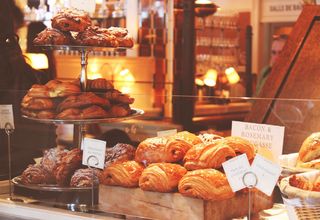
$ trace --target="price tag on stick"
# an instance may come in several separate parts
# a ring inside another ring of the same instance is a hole
[[[83,146],[83,153],[82,164],[90,167],[94,167],[102,169],[104,169],[105,157],[106,146],[106,142],[100,140],[88,138],[84,138],[82,146]]]
[[[14,129],[14,122],[13,109],[12,105],[0,105],[0,129]]]

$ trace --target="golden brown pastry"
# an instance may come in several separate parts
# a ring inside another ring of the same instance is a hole
[[[172,136],[177,140],[181,140],[186,142],[190,144],[191,145],[195,145],[203,142],[202,141],[198,136],[197,136],[187,131],[181,131],[183,132],[179,132],[176,134]]]
[[[161,192],[171,192],[176,190],[179,182],[182,177],[186,174],[187,170],[183,167],[181,165],[169,163],[153,163],[155,164],[150,164],[142,173],[139,180],[139,187],[143,190]]]
[[[99,92],[104,91],[113,90],[114,88],[113,84],[109,81],[103,78],[99,78],[97,79],[91,80],[87,80],[88,86],[88,90],[91,91]]]
[[[50,184],[55,182],[55,180],[51,173],[49,172],[40,165],[38,164],[34,164],[36,165],[29,165],[27,169],[25,170],[24,171],[21,176],[21,182],[24,184]]]
[[[53,172],[56,168],[56,167],[60,165],[62,161],[62,158],[67,154],[68,150],[58,147],[54,148],[51,148],[45,151],[43,156],[41,162],[40,161],[41,166],[49,172],[53,173]]]
[[[84,11],[72,8],[64,8],[55,15],[52,19],[52,27],[58,29],[62,31],[68,31],[81,32],[91,25],[91,20],[88,13]]]
[[[116,105],[112,105],[108,111],[108,117],[124,117],[130,115],[131,111],[131,107],[130,109],[129,105],[123,104],[118,104]]]
[[[206,200],[222,200],[232,198],[234,195],[225,175],[217,170],[211,169],[203,169],[201,170],[196,170],[187,172],[187,174],[183,176],[179,183],[178,188],[180,193],[185,196],[194,197]]]
[[[95,186],[99,185],[99,180],[101,173],[101,171],[97,169],[93,169],[88,168],[84,169],[80,169],[76,170],[74,174],[72,176],[70,182],[70,186],[75,187],[88,187]]]
[[[108,113],[102,108],[99,106],[93,105],[83,109],[74,108],[70,108],[63,111],[59,113],[56,117],[58,119],[71,120],[84,119],[103,118],[108,117]]]
[[[132,98],[127,94],[123,94],[119,91],[115,89],[108,91],[106,93],[102,95],[112,103],[116,103],[131,104],[134,102],[134,98]]]
[[[305,177],[301,176],[292,175],[289,179],[289,184],[294,187],[295,187],[305,190],[313,190],[313,183],[307,179]]]
[[[239,155],[245,153],[247,154],[248,160],[252,160],[254,158],[255,154],[255,148],[253,144],[249,141],[243,138],[234,136],[230,136],[223,139],[226,144],[232,148],[233,148],[237,155]]]
[[[58,185],[63,186],[69,185],[71,176],[73,175],[74,171],[78,169],[81,165],[82,159],[82,151],[78,148],[74,148],[66,153],[61,160],[61,162],[56,168],[54,171],[54,175],[57,183]]]
[[[236,154],[234,150],[229,146],[222,139],[208,144],[199,144],[192,147],[186,154],[184,158],[184,167],[188,170],[192,170],[210,168],[216,168],[216,169],[221,167],[223,162],[224,162],[228,159],[236,156]]]
[[[116,37],[116,39],[118,42],[119,47],[125,47],[129,48],[133,47],[134,43],[133,39],[132,37],[128,35],[128,30],[126,28],[118,27],[109,27],[109,28],[104,30],[104,32],[105,32],[112,35]]]
[[[110,106],[110,102],[106,99],[102,98],[98,96],[92,92],[86,92],[79,95],[75,96],[74,95],[70,96],[65,99],[59,104],[57,108],[58,112],[60,112],[66,109],[71,108],[82,108],[91,105],[97,105],[102,107],[105,108]]]
[[[298,161],[303,162],[309,162],[316,159],[320,159],[320,132],[319,132],[311,134],[309,137],[308,137],[305,139],[300,148],[299,154]]]
[[[304,168],[315,169],[320,169],[320,159],[317,159],[313,160],[309,162],[305,162],[297,161],[296,167]]]
[[[320,192],[320,176],[318,176],[315,180],[313,184],[313,189],[311,190],[315,191]]]
[[[135,153],[135,149],[132,145],[120,143],[119,143],[114,146],[114,147],[106,149],[105,160],[105,168],[109,166],[114,163],[118,163],[126,161],[133,160],[134,158]]]
[[[21,111],[23,115],[33,118],[46,119],[52,119],[56,117],[56,115],[55,111],[51,110],[39,110],[41,111],[30,110],[22,108]]]
[[[34,44],[39,45],[70,45],[72,42],[72,37],[70,33],[66,32],[62,32],[56,29],[52,28],[46,28],[46,29],[39,33],[33,41]]]
[[[110,34],[102,29],[104,28],[92,27],[88,27],[87,29],[82,32],[78,33],[78,34],[75,39],[75,41],[77,45],[90,46],[95,46],[114,47],[118,47],[119,44],[115,36]]]
[[[193,146],[182,139],[177,139],[173,136],[169,137],[159,137],[149,138],[141,142],[138,146],[136,152],[135,159],[137,162],[141,162],[145,164],[155,163],[162,162],[177,162],[182,160],[187,151]]]
[[[104,169],[100,182],[103,184],[107,185],[111,185],[127,187],[137,187],[139,184],[139,179],[144,168],[142,165],[134,161],[125,161],[125,162],[113,164]]]
[[[27,93],[22,100],[21,105],[24,109],[35,110],[46,110],[55,108],[56,104],[55,103],[52,99],[46,98],[36,98],[30,97]]]

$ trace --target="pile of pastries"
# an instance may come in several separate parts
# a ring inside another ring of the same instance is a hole
[[[124,47],[129,48],[133,47],[134,43],[133,38],[129,36],[127,29],[119,27],[101,28],[92,26],[92,22],[88,13],[84,11],[72,8],[64,8],[59,11],[52,19],[52,28],[48,28],[38,34],[34,40],[33,43],[37,45],[71,45],[90,46],[113,47]]]
[[[102,78],[93,80],[88,80],[88,85],[87,92],[81,92],[79,81],[69,82],[64,82],[57,80],[52,80],[44,85],[40,85],[36,84],[32,86],[22,100],[21,105],[21,112],[25,115],[29,117],[41,119],[61,119],[68,120],[105,118],[112,117],[123,117],[131,114],[131,110],[130,106],[135,100],[128,95],[124,94],[114,88],[111,82]]]
[[[223,138],[219,136],[211,134],[197,135],[184,131],[171,136],[149,138],[141,142],[138,146],[135,152],[131,149],[127,149],[123,154],[119,153],[114,157],[113,161],[108,163],[100,177],[100,184],[128,187],[139,187],[143,190],[161,192],[172,192],[179,191],[182,195],[199,198],[206,200],[220,200],[232,198],[235,194],[232,191],[222,168],[222,163],[231,158],[241,154],[246,153],[249,160],[253,160],[255,153],[255,146],[248,141],[239,137],[229,137]]]
[[[319,176],[313,181],[305,177],[296,175],[292,175],[289,179],[289,184],[294,187],[296,187],[304,190],[320,192],[320,176]]]

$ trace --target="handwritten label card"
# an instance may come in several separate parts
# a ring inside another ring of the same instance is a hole
[[[257,176],[258,182],[257,180],[257,184],[255,187],[264,193],[269,196],[271,196],[273,190],[281,173],[282,169],[278,164],[276,164],[269,160],[258,154],[257,154],[252,164],[251,169],[253,173]]]
[[[263,124],[251,123],[235,121],[232,121],[232,129],[231,136],[238,136],[246,139],[250,141],[258,148],[264,148],[272,152],[273,157],[277,162],[280,155],[282,155],[284,135],[284,127],[282,126],[267,125]]]
[[[164,137],[173,135],[177,134],[177,129],[173,129],[169,130],[159,131],[157,133],[157,137]]]
[[[7,123],[11,124],[10,125],[10,129],[14,129],[14,122],[13,109],[12,105],[0,105],[0,129],[4,129]]]
[[[71,8],[75,8],[86,11],[90,13],[94,13],[95,11],[96,4],[95,0],[70,0],[69,4]]]
[[[85,165],[92,167],[101,168],[99,169],[104,169],[105,157],[106,146],[106,142],[100,140],[88,138],[84,138],[82,145],[83,147],[83,153],[82,164]]]
[[[239,191],[240,190],[246,187],[243,182],[243,177],[246,173],[250,171],[250,165],[246,153],[241,155],[233,158],[227,161],[222,164],[224,170],[229,183],[231,187],[233,192]]]

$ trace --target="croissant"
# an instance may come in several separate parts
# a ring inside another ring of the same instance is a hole
[[[100,182],[103,184],[107,185],[111,185],[127,187],[137,187],[139,184],[139,179],[144,168],[142,165],[134,161],[124,161],[126,162],[112,164],[106,168],[104,170],[101,177]]]
[[[300,149],[299,154],[298,161],[303,162],[309,162],[313,160],[318,159],[320,158],[320,132],[318,132],[312,134],[304,140]]]
[[[153,191],[160,192],[171,192],[176,190],[178,185],[179,181],[182,177],[187,171],[185,168],[180,165],[176,164],[166,163],[155,163],[150,165],[143,171],[139,180],[139,187],[143,190]]]
[[[185,196],[194,197],[206,200],[222,200],[232,198],[234,195],[228,182],[226,176],[222,173],[214,169],[203,169],[201,170],[190,171],[185,175],[183,176],[179,183],[178,188],[180,193]]]
[[[247,140],[240,137],[233,136],[229,136],[229,137],[224,138],[224,140],[229,147],[233,148],[237,155],[240,154],[246,153],[248,160],[250,160],[254,158],[255,154],[255,148],[253,144]]]
[[[220,168],[223,162],[225,162],[228,158],[233,157],[237,156],[236,155],[235,151],[233,149],[223,142],[223,139],[207,144],[200,144],[196,145],[190,149],[187,153],[184,158],[184,167],[188,170],[192,170],[210,168]]]
[[[168,138],[164,137],[159,137],[149,138],[139,144],[136,151],[135,160],[138,162],[146,163],[147,164],[151,163],[166,162],[176,162],[182,160],[187,151],[192,147],[192,145],[182,140],[178,140],[173,136]]]
[[[203,142],[199,137],[187,131],[181,131],[183,132],[179,132],[173,136],[176,140],[182,140],[192,145],[195,145]]]

